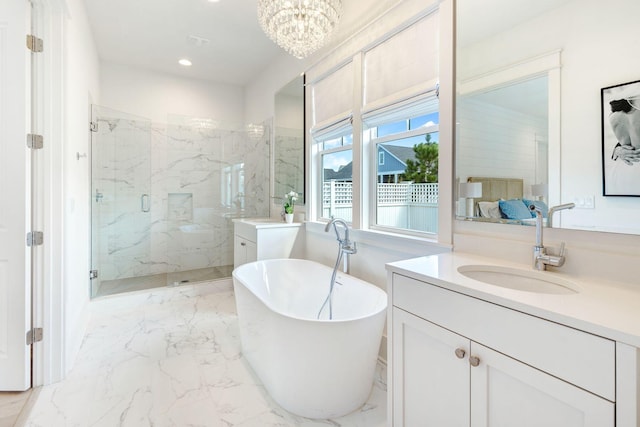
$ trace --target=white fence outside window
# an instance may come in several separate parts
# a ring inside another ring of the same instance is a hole
[[[438,183],[377,183],[377,225],[435,233],[437,232],[438,216]],[[328,218],[332,216],[342,218],[348,221],[352,221],[352,182],[326,181],[323,187],[323,217]]]

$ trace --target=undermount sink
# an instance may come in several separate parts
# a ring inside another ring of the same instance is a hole
[[[490,265],[466,265],[458,268],[458,272],[469,278],[489,284],[515,290],[537,293],[552,294],[574,294],[579,292],[579,287],[575,284],[567,280],[546,273],[533,270],[530,271],[514,268]]]

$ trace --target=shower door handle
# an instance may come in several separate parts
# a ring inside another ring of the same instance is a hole
[[[144,212],[149,212],[150,210],[150,205],[149,201],[150,201],[149,195],[145,193],[146,194],[142,194],[141,199],[141,211]]]

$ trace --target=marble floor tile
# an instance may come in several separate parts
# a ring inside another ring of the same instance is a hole
[[[384,427],[386,423],[386,394],[384,366],[379,365],[369,400],[362,408],[346,416],[331,420],[313,420],[293,415],[279,407],[270,397],[241,354],[234,297],[230,279],[175,287],[168,287],[95,299],[90,303],[91,321],[73,369],[64,381],[41,388],[26,422],[27,426],[199,426],[226,427],[318,427],[322,426],[347,427]]]

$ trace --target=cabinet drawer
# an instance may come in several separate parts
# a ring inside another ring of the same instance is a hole
[[[475,298],[451,291],[397,274],[393,274],[393,305],[414,314],[477,342],[594,393],[611,401],[615,401],[615,342],[610,340]]]

